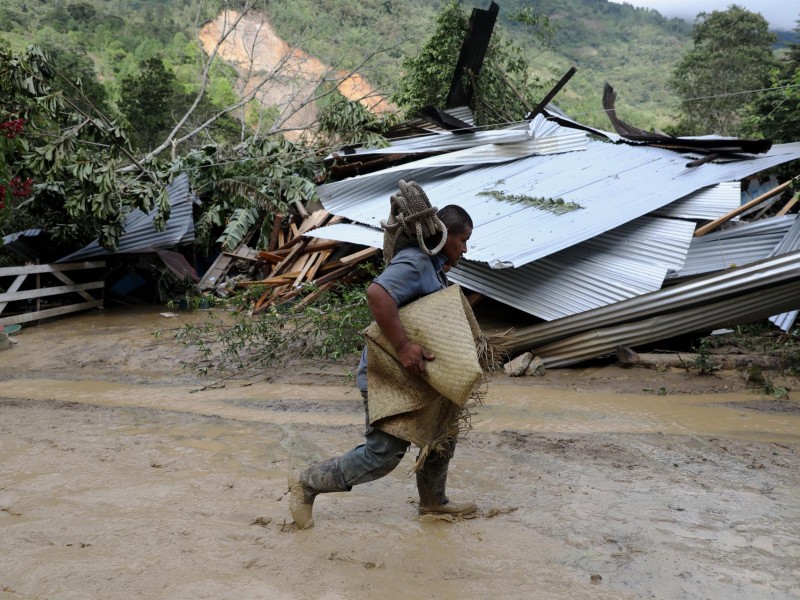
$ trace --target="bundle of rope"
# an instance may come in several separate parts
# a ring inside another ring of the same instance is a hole
[[[424,190],[415,181],[407,182],[401,179],[399,183],[399,191],[390,197],[390,215],[387,220],[381,221],[381,225],[384,230],[384,243],[383,248],[384,258],[387,263],[392,259],[395,254],[404,248],[415,245],[429,255],[435,255],[443,248],[447,238],[447,231],[445,225],[437,216],[437,208],[432,206]],[[434,236],[437,232],[441,232],[441,239],[435,247],[431,249],[427,247],[425,239]]]

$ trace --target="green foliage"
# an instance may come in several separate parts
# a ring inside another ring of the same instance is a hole
[[[18,206],[36,225],[49,231],[56,239],[82,244],[97,236],[108,249],[116,246],[126,214],[136,208],[147,211],[159,205],[163,221],[168,207],[165,186],[169,175],[138,164],[124,174],[114,170],[132,159],[125,133],[118,125],[96,110],[88,110],[89,104],[74,82],[56,70],[43,52],[31,46],[23,54],[0,49],[0,114],[15,114],[24,119],[29,133],[7,160],[17,175],[33,179],[34,195]],[[5,234],[5,224],[0,224]]]
[[[317,123],[319,138],[315,141],[322,147],[340,148],[344,146],[361,145],[369,147],[384,147],[389,144],[382,134],[397,119],[390,115],[384,116],[378,116],[367,110],[365,106],[359,102],[348,100],[337,89],[327,90],[323,88],[317,102],[317,106],[319,113]]]
[[[622,117],[641,126],[667,126],[676,100],[665,88],[663,73],[672,69],[686,47],[691,26],[680,19],[666,19],[653,10],[594,0],[506,0],[501,6],[498,25],[511,43],[520,48],[525,61],[548,86],[574,64],[579,71],[555,101],[569,113],[590,125],[609,126],[601,107],[602,86],[608,80],[621,93],[616,107]],[[0,5],[0,26],[20,51],[31,41],[31,33],[48,29],[51,40],[78,52],[78,48],[94,61],[94,67],[112,105],[120,100],[121,78],[136,76],[140,62],[159,55],[185,91],[196,90],[199,49],[194,41],[197,24],[215,18],[223,2],[199,0],[144,1],[138,0],[88,0],[48,2],[5,0]],[[404,73],[402,59],[416,55],[422,42],[434,32],[435,18],[445,3],[413,0],[293,0],[277,3],[258,0],[254,7],[267,13],[271,23],[281,37],[327,63],[346,70],[357,69],[387,96]],[[542,44],[530,36],[537,21],[519,17],[532,10],[553,25],[553,51],[542,52]],[[95,15],[81,23],[70,16],[68,8],[72,4],[92,5]],[[214,71],[211,86],[225,85],[225,75]],[[361,68],[366,52],[375,52],[367,68]],[[225,4],[237,10],[243,2],[235,0]],[[475,2],[463,4],[467,10],[482,4]],[[214,92],[213,105],[223,103]]]
[[[258,210],[252,207],[238,207],[233,210],[223,233],[217,241],[222,244],[223,250],[232,251],[241,241],[257,221],[259,217]]]
[[[263,221],[263,227],[270,228],[272,220],[267,217],[276,213],[286,213],[293,202],[308,202],[316,198],[316,187],[313,182],[317,165],[315,153],[301,145],[290,142],[280,136],[249,138],[246,142],[233,146],[208,145],[192,150],[174,161],[171,168],[176,172],[188,171],[192,187],[202,201],[202,210],[196,221],[196,244],[208,250],[214,240],[231,250],[242,240],[248,229],[244,225]],[[268,238],[269,229],[262,229],[260,238]]]
[[[512,203],[524,204],[530,206],[556,214],[564,214],[576,210],[582,209],[582,206],[574,202],[567,202],[560,198],[555,198],[534,197],[525,195],[509,194],[496,190],[480,191],[478,195],[491,197],[497,200]]]
[[[129,157],[125,134],[117,125],[96,111],[90,113],[84,110],[84,95],[75,100],[71,94],[77,88],[64,85],[44,53],[33,46],[22,54],[0,49],[0,114],[16,116],[25,120],[27,135],[5,161],[17,175],[32,179],[34,194],[15,208],[25,213],[30,221],[52,233],[57,239],[82,244],[97,236],[106,247],[115,247],[126,213],[135,208],[149,210],[157,204],[167,206],[164,182],[155,172],[138,168],[123,176],[114,174],[114,168]],[[3,234],[8,225],[2,223]]]
[[[800,137],[800,65],[786,78],[781,77],[777,71],[772,72],[771,77],[770,90],[758,97],[753,106],[752,111],[744,124],[744,132],[751,135],[758,135],[770,139],[775,143],[788,143],[797,141]]]
[[[212,311],[204,324],[187,324],[174,335],[185,346],[197,349],[200,360],[191,366],[201,374],[215,373],[224,378],[257,376],[266,367],[284,364],[292,359],[318,357],[336,360],[357,352],[364,346],[363,330],[371,321],[364,286],[353,286],[325,292],[313,305],[305,306],[274,307],[263,313],[252,315],[243,310],[234,310],[224,318]],[[252,294],[258,294],[260,290],[250,290],[250,294],[230,301],[231,308],[249,306]],[[308,293],[315,291],[310,287]]]
[[[391,98],[408,113],[413,114],[426,106],[444,107],[450,87],[462,44],[467,28],[468,18],[457,0],[450,0],[443,8],[434,23],[434,31],[422,46],[418,54],[403,61],[404,76],[399,82],[398,90]]]
[[[174,74],[167,70],[162,59],[155,57],[140,62],[138,75],[125,77],[121,80],[121,95],[119,107],[127,122],[128,127],[132,134],[132,141],[135,146],[144,150],[150,150],[163,140],[175,125],[175,117],[172,112],[165,110],[165,106],[177,108],[182,115],[188,107],[187,98],[178,85]]]
[[[767,21],[760,15],[732,4],[727,10],[699,14],[693,33],[694,47],[685,54],[673,72],[670,83],[681,99],[682,122],[679,128],[683,134],[702,134],[739,135],[743,129],[742,123],[748,103],[752,101],[752,92],[768,85],[769,72],[776,64],[771,48],[777,36],[769,32]]]
[[[716,364],[713,359],[710,350],[712,346],[709,338],[702,338],[698,346],[694,347],[693,349],[697,355],[692,366],[698,370],[699,374],[704,375],[713,373],[717,368]]]
[[[745,126],[748,134],[761,135],[778,143],[788,143],[800,140],[800,44],[789,44],[785,58],[778,68],[770,72],[770,90],[757,96]],[[800,35],[800,24],[794,31]]]
[[[465,72],[463,85],[472,92],[472,108],[477,124],[485,125],[519,120],[529,111],[537,97],[541,96],[542,88],[539,78],[530,69],[528,59],[523,50],[507,39],[497,27],[492,36],[480,73]],[[410,114],[414,114],[426,106],[445,107],[469,20],[457,0],[451,0],[436,19],[434,32],[415,57],[406,59],[403,64],[406,73],[399,83],[399,91],[391,98]],[[511,17],[527,28],[529,40],[534,40],[544,47],[548,45],[554,31],[547,17],[534,13],[527,7]]]

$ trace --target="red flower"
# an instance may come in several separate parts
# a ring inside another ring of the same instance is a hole
[[[0,133],[9,139],[14,139],[22,132],[25,123],[25,119],[13,119],[0,124]]]
[[[33,182],[31,178],[28,178],[24,180],[17,176],[12,179],[9,183],[13,197],[22,198],[29,196],[32,191],[32,186]]]

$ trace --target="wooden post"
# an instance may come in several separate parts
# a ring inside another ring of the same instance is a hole
[[[776,213],[776,216],[782,216],[787,214],[794,206],[800,199],[800,192],[798,192],[781,210]]]
[[[758,197],[750,201],[727,214],[719,218],[696,230],[694,237],[699,237],[708,233],[734,217],[768,199],[782,192],[791,186],[794,180],[794,178],[779,185]]]

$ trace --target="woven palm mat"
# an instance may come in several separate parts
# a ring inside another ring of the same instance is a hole
[[[409,339],[434,354],[434,360],[426,363],[426,376],[412,375],[401,365],[391,344],[374,321],[365,331],[368,350],[368,366],[369,412],[371,424],[379,429],[417,445],[424,455],[440,446],[448,438],[454,437],[463,427],[461,422],[468,413],[467,402],[475,399],[483,376],[476,349],[476,343],[480,336],[480,330],[471,308],[458,285],[452,286],[424,297],[399,309],[401,322]]]

